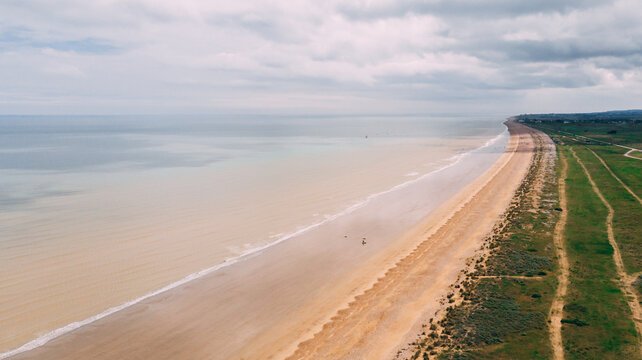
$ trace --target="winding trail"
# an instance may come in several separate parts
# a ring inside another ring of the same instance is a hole
[[[615,239],[612,225],[615,212],[613,208],[600,191],[590,174],[587,168],[572,148],[569,148],[574,157],[583,169],[594,191],[608,210],[608,215],[606,221],[608,237],[610,243],[614,251],[613,256],[616,267],[617,274],[619,278],[618,284],[624,294],[632,314],[632,318],[637,331],[638,343],[638,348],[642,356],[642,310],[640,306],[639,300],[629,281],[630,277],[625,270],[618,243]]]
[[[635,194],[621,179],[614,174],[614,173],[601,157],[598,155],[591,149],[587,147],[587,148],[602,164],[609,172],[626,190],[641,204],[642,204],[642,199]]]
[[[625,157],[634,159],[638,160],[642,160],[642,158],[637,157],[629,155],[631,154],[629,153],[635,152],[633,151],[638,152],[642,151],[642,150],[634,149],[632,148],[624,154]]]
[[[560,217],[555,227],[553,238],[557,257],[560,270],[558,274],[558,286],[556,290],[549,314],[549,323],[550,339],[553,352],[553,360],[564,360],[564,352],[561,329],[561,322],[563,314],[564,298],[568,290],[569,274],[569,263],[565,245],[564,232],[566,225],[568,213],[566,190],[566,180],[568,168],[568,162],[564,156],[560,151],[560,157],[562,166],[558,182],[560,207],[562,210]]]

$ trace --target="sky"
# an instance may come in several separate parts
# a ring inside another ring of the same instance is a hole
[[[519,1],[513,0],[340,1],[294,0],[249,1],[145,0],[1,0],[0,5],[0,114],[313,114],[328,115],[377,114],[508,114],[543,112],[575,112],[642,108],[642,1],[562,0]]]

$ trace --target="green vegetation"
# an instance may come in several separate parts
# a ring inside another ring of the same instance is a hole
[[[629,150],[616,146],[593,142],[584,138],[572,137],[569,133],[577,134],[581,131],[582,135],[591,138],[598,138],[611,123],[576,122],[568,124],[556,122],[536,122],[524,121],[527,125],[547,132],[557,143],[572,147],[586,166],[594,180],[615,211],[614,222],[614,233],[621,250],[623,259],[627,272],[631,274],[642,271],[642,245],[640,219],[642,219],[642,209],[639,203],[608,171],[599,160],[589,149],[593,151],[604,160],[607,165],[638,197],[642,196],[642,161],[629,158],[622,155]],[[618,125],[628,126],[628,131],[618,133],[620,137],[615,140],[628,144],[642,144],[642,122],[638,119],[618,118],[614,120]]]
[[[642,162],[622,156],[629,150],[622,147],[598,142],[587,139],[597,139],[610,143],[642,149],[642,121],[637,119],[618,118],[611,122],[575,122],[567,124],[557,122],[535,121],[527,120],[531,117],[536,117],[536,115],[521,115],[517,117],[522,122],[529,126],[548,133],[554,140],[572,145],[584,145],[596,152],[602,157],[616,175],[638,194],[642,193]],[[642,152],[631,152],[631,156],[642,158]],[[614,128],[618,128],[617,134],[608,134]]]
[[[590,145],[588,147],[597,153],[608,165],[617,176],[639,196],[642,196],[642,161],[628,158],[623,156],[628,150],[616,146],[600,145]],[[638,135],[642,138],[642,133]]]
[[[430,325],[422,336],[415,343],[414,359],[437,357],[445,359],[548,359],[552,355],[548,340],[547,317],[556,286],[554,254],[552,234],[559,211],[554,211],[558,205],[557,183],[552,164],[544,160],[544,151],[536,152],[536,157],[523,184],[519,188],[503,220],[487,240],[488,256],[474,259],[466,279],[455,286],[447,301],[450,305],[443,319]],[[532,202],[536,195],[537,203]]]
[[[568,211],[564,237],[570,269],[568,290],[564,300],[562,323],[562,338],[565,359],[642,359],[639,336],[632,318],[633,302],[628,302],[623,290],[632,291],[642,298],[642,205],[625,187],[642,197],[642,161],[623,156],[628,150],[618,145],[642,148],[642,111],[590,114],[519,115],[517,120],[550,135],[557,145],[557,153],[568,161],[568,172],[565,181]],[[542,161],[535,161],[494,235],[487,240],[489,256],[472,260],[474,267],[448,297],[444,318],[434,322],[415,343],[414,358],[465,359],[549,359],[552,354],[549,336],[548,315],[557,285],[558,265],[555,260],[552,232],[561,209],[558,204],[557,180],[551,169],[542,172]],[[595,192],[586,174],[574,154],[582,162],[613,211],[612,229],[627,274],[623,280],[618,275],[612,247],[607,234],[607,209]],[[542,186],[533,186],[535,180],[544,173]],[[533,203],[533,192],[539,193],[539,202]],[[538,152],[535,159],[541,159],[543,152]],[[600,156],[613,174],[601,163]]]
[[[575,123],[579,122],[584,123],[606,123],[626,121],[642,121],[642,110],[618,110],[612,111],[588,113],[560,113],[538,114],[524,114],[513,117],[520,121],[524,121],[533,123],[538,122],[552,123],[556,122],[563,123]]]
[[[565,234],[570,265],[570,284],[564,309],[565,320],[562,330],[565,352],[568,359],[635,359],[637,354],[636,345],[636,333],[626,301],[615,280],[617,276],[613,259],[613,249],[608,242],[606,224],[607,210],[594,192],[585,174],[566,146],[562,146],[561,150],[569,163],[567,183],[567,192],[569,212]],[[586,324],[578,327],[578,323]]]
[[[606,223],[607,209],[595,193],[584,171],[571,152],[571,148],[584,165],[602,194],[614,210],[613,231],[628,277],[632,279],[632,291],[642,295],[642,241],[641,232],[642,206],[608,170],[599,160],[598,155],[617,177],[639,197],[642,193],[642,161],[622,156],[629,150],[615,145],[638,147],[642,144],[642,125],[639,118],[626,116],[598,121],[569,120],[563,115],[557,115],[554,121],[547,121],[537,116],[530,115],[520,117],[523,123],[548,133],[558,145],[558,151],[569,160],[567,187],[569,211],[566,232],[566,239],[570,264],[570,284],[565,306],[562,332],[566,357],[570,359],[641,359],[637,333],[632,318],[631,308],[622,292],[623,287],[629,285],[620,281],[613,258],[613,249],[608,240]],[[614,145],[592,140],[594,139],[605,141]]]
[[[537,128],[548,133],[559,133],[563,132],[567,135],[572,134],[588,137],[602,141],[638,148],[642,145],[642,110],[632,110],[630,111],[618,111],[602,113],[576,114],[529,114],[516,116],[515,119],[532,127]]]
[[[615,236],[620,248],[625,266],[628,273],[634,273],[642,271],[642,245],[640,220],[642,219],[642,206],[608,171],[588,148],[581,146],[573,146],[577,155],[586,166],[592,177],[607,200],[615,210],[613,222]],[[627,159],[631,162],[637,160]]]

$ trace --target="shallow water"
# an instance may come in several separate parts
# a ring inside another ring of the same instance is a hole
[[[188,275],[282,239],[357,206],[372,194],[385,191],[451,163],[461,154],[478,147],[505,130],[500,121],[486,119],[356,118],[323,118],[305,119],[252,118],[214,119],[202,117],[174,118],[131,117],[0,117],[0,268],[3,280],[0,286],[0,352],[11,350],[47,332],[91,316],[179,280]]]

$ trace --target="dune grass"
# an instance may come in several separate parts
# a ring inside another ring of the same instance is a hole
[[[622,141],[630,145],[642,144],[642,129],[636,124],[628,134],[620,125],[615,134],[606,134],[613,128],[603,124],[571,124],[573,128],[566,128],[561,124],[555,124],[555,131],[538,124],[528,124],[548,133],[556,142],[558,155],[568,159],[568,173],[565,182],[568,205],[567,222],[564,235],[570,270],[568,291],[565,297],[562,324],[562,338],[565,359],[640,359],[639,343],[631,312],[621,287],[613,258],[613,249],[608,239],[606,222],[608,210],[594,191],[584,171],[571,152],[571,147],[579,158],[614,211],[613,232],[621,252],[625,270],[633,281],[633,289],[642,295],[642,206],[613,176],[590,150],[602,158],[613,173],[638,196],[642,196],[642,161],[624,157],[625,149],[571,137],[558,131],[577,132],[585,136]],[[434,324],[426,324],[425,336],[418,339],[414,358],[465,359],[549,359],[552,355],[547,318],[557,283],[556,276],[558,269],[554,254],[552,231],[559,215],[557,184],[558,168],[546,176],[541,191],[539,205],[534,206],[530,196],[538,164],[536,160],[514,198],[498,231],[488,239],[489,253],[487,258],[476,259],[474,268],[460,285],[455,285],[454,294],[448,299],[445,317]]]
[[[462,283],[454,286],[452,297],[448,297],[448,308],[444,317],[440,321],[426,325],[426,332],[414,343],[415,349],[413,358],[417,359],[437,357],[441,359],[548,359],[552,355],[548,340],[547,317],[557,283],[552,234],[559,212],[555,210],[558,206],[557,182],[552,164],[547,165],[542,161],[543,153],[538,152],[525,180],[518,190],[502,221],[486,242],[489,248],[488,257],[473,259],[472,264],[473,268]],[[540,174],[541,186],[536,192],[535,184],[536,178],[543,166],[547,168]],[[533,192],[538,194],[537,204],[533,203]]]

